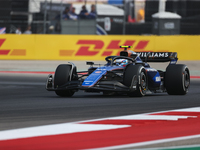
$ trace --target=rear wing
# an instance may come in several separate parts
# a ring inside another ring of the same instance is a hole
[[[136,52],[139,57],[140,57],[142,61],[153,62],[166,62],[176,60],[178,60],[177,55],[177,53],[175,52]]]

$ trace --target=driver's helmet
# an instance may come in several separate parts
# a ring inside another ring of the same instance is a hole
[[[115,61],[116,65],[120,66],[127,65],[128,64],[128,60],[126,59],[116,59]]]

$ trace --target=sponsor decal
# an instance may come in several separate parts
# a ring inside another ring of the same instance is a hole
[[[150,55],[148,57],[152,57],[153,58],[154,57],[159,58],[160,57],[165,58],[169,57],[169,56],[168,52],[150,52],[150,54],[147,52],[137,52],[138,56],[141,57],[147,57],[148,54]]]
[[[60,50],[59,53],[60,56],[94,56],[98,54],[99,54],[102,56],[106,56],[113,55],[113,52],[118,52],[117,55],[119,55],[119,52],[123,50],[123,49],[120,48],[121,45],[126,45],[131,46],[133,47],[128,50],[132,50],[136,52],[139,51],[145,52],[149,52],[149,50],[145,50],[146,46],[148,45],[150,41],[148,40],[139,40],[141,41],[133,40],[112,40],[107,44],[102,40],[85,40],[81,39],[77,41],[76,45],[80,45],[80,47],[76,50]],[[151,57],[168,57],[168,53],[153,53],[152,52]],[[137,54],[147,55],[147,53],[139,53]]]
[[[97,71],[94,73],[101,73],[101,71]]]
[[[160,82],[161,80],[160,76],[156,77],[156,81],[155,79],[156,82]]]
[[[157,58],[163,58],[167,57],[167,52],[170,51],[179,53],[180,60],[199,60],[199,51],[196,45],[198,45],[197,39],[200,37],[192,36],[142,36],[106,36],[102,37],[91,35],[76,35],[72,36],[66,35],[63,36],[59,35],[31,35],[27,36],[23,35],[19,36],[15,35],[9,35],[5,34],[0,36],[0,55],[1,59],[16,59],[51,60],[104,60],[106,56],[113,55],[118,55],[121,50],[118,46],[126,45],[133,46],[128,50],[132,50],[136,52],[140,53],[145,56],[149,52],[155,52],[150,54],[150,59]],[[183,42],[187,45],[189,45],[192,52],[188,56],[188,47],[184,47],[186,46],[182,44],[179,44]],[[172,57],[176,57],[174,53],[168,53],[168,58]],[[166,41],[170,43],[172,44],[166,44]],[[163,53],[157,53],[161,51]]]
[[[4,55],[5,56],[7,55],[12,56],[26,56],[26,50],[24,49],[1,49],[6,40],[7,39],[0,39],[0,56]]]
[[[155,72],[157,72],[157,70],[153,68],[147,68],[146,71]]]

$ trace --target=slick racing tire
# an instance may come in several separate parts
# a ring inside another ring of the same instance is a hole
[[[128,92],[128,96],[133,97],[140,97],[145,96],[147,87],[147,76],[145,68],[141,65],[132,65],[132,64],[127,66],[124,72],[123,81],[124,85],[127,85],[125,86],[130,87],[130,92]]]
[[[169,65],[166,70],[164,83],[168,94],[171,95],[185,95],[188,91],[188,89],[190,85],[190,75],[188,67],[186,65],[178,64],[176,65]]]
[[[62,64],[58,66],[55,72],[54,81],[54,88],[57,88],[63,85],[69,81],[70,81],[70,75],[72,67],[71,65],[63,64]],[[75,92],[72,90],[59,90],[57,91],[54,92],[59,96],[64,97],[71,97]],[[76,73],[76,70],[73,71]]]

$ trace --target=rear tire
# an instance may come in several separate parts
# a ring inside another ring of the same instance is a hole
[[[141,65],[132,65],[132,64],[127,66],[124,72],[123,81],[124,79],[124,85],[125,85],[131,89],[133,89],[134,88],[130,86],[136,85],[136,89],[134,90],[130,90],[132,91],[128,92],[128,96],[133,97],[141,97],[146,95],[147,83],[147,77],[145,68]],[[136,83],[133,83],[134,82]]]
[[[166,70],[165,77],[165,83],[164,83],[168,94],[171,95],[185,95],[188,91],[190,84],[190,75],[188,67],[185,65],[178,64],[176,65],[169,65]]]
[[[70,81],[70,75],[72,67],[71,65],[63,64],[62,64],[58,66],[55,72],[54,81],[54,88],[57,88],[63,85],[69,81]],[[64,97],[71,97],[75,92],[72,90],[59,90],[57,91],[54,92],[59,96]]]

